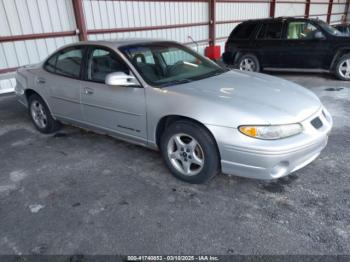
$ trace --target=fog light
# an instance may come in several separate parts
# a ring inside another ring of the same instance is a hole
[[[282,176],[286,175],[287,171],[288,171],[289,163],[288,161],[281,161],[281,162],[274,166],[271,170],[271,177],[276,178],[282,177]]]

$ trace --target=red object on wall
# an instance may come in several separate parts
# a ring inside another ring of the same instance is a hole
[[[205,48],[205,56],[211,59],[212,59],[216,60],[220,58],[221,50],[220,46],[218,45],[214,45],[216,46],[209,46]]]

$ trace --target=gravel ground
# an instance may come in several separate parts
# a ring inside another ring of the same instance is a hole
[[[334,117],[334,128],[330,136],[328,145],[318,159],[308,166],[283,179],[267,182],[220,175],[206,185],[189,185],[173,178],[166,168],[157,152],[71,127],[65,127],[56,135],[42,135],[34,129],[24,108],[17,103],[13,95],[0,96],[0,254],[206,254],[350,254],[350,248],[350,84],[336,80],[326,75],[274,74],[302,84],[317,94]]]

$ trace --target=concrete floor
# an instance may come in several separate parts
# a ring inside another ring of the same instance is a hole
[[[55,135],[42,135],[34,129],[23,107],[16,103],[14,96],[0,96],[0,254],[181,254],[350,254],[350,83],[338,81],[327,75],[278,74],[280,76],[302,84],[317,94],[334,117],[334,127],[327,147],[315,162],[286,178],[271,182],[266,182],[221,175],[206,185],[189,185],[173,178],[164,165],[158,153],[104,136],[86,132],[72,127],[65,127]]]

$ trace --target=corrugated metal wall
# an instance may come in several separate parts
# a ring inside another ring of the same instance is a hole
[[[57,32],[76,30],[73,8],[71,0],[52,0],[48,1],[42,0],[0,0],[0,32],[1,36],[8,36]],[[17,67],[28,64],[36,63],[42,60],[61,45],[77,41],[77,37],[69,36],[63,37],[9,42],[0,43],[0,69]]]
[[[297,0],[290,3],[276,1],[276,10],[275,15],[276,17],[285,16],[304,16],[305,10],[305,1],[303,0]]]
[[[157,2],[149,1],[137,1],[133,2],[129,1],[95,1],[83,0],[85,18],[87,22],[87,30],[110,29],[120,29],[162,26],[168,26],[188,24],[208,24],[208,6],[207,2],[201,1],[176,2],[172,1]],[[208,43],[202,40],[208,40],[208,25],[197,25],[195,26],[187,26],[183,27],[154,30],[143,30],[128,32],[124,32],[101,34],[89,34],[89,40],[108,39],[113,39],[129,37],[142,38],[153,38],[173,40],[183,43],[191,42],[189,36],[195,40],[201,42],[200,49],[202,50]]]
[[[344,15],[344,11],[346,7],[346,0],[341,0],[333,2],[332,13],[330,21],[331,25],[333,23],[339,23],[339,20],[340,22],[342,16]]]
[[[319,3],[317,4],[311,4],[310,7],[310,16],[314,18],[317,17],[322,20],[325,21],[327,20],[328,4],[329,1],[327,0],[318,0]],[[344,9],[345,11],[345,6]],[[322,14],[324,15],[319,15]],[[324,1],[324,5],[323,3]]]
[[[167,1],[151,0],[82,0],[83,11],[85,18],[89,40],[102,39],[109,39],[129,37],[138,37],[168,39],[175,40],[189,45],[196,49],[196,44],[191,44],[191,36],[199,45],[198,51],[202,53],[208,44],[209,38],[209,0],[171,0]],[[72,0],[0,0],[0,37],[16,36],[60,32],[71,32],[69,36],[53,37],[45,37],[41,39],[15,40],[0,41],[0,70],[15,68],[27,64],[35,63],[41,61],[50,53],[62,45],[78,41],[78,37],[75,32],[77,27]],[[217,43],[223,47],[226,38],[235,26],[240,22],[248,19],[269,17],[271,1],[267,0],[216,0],[216,33]],[[275,16],[304,16],[305,10],[305,0],[276,0]],[[312,0],[310,7],[310,16],[317,16],[321,19],[327,20],[328,0],[318,0],[314,5]],[[346,0],[334,1],[332,11],[331,22],[334,23],[339,21],[346,8]],[[4,80],[2,75],[0,81],[0,89],[10,90],[14,84],[13,80]]]
[[[0,36],[12,36],[36,34],[58,32],[76,30],[73,8],[71,0],[0,0]],[[78,38],[74,36],[67,36],[65,37],[60,37],[29,40],[5,42],[0,43],[0,69],[14,68],[28,64],[37,63],[41,61],[56,49],[62,45],[78,41]],[[5,79],[4,75],[0,80],[0,93],[6,92],[14,88],[14,79]]]
[[[224,44],[228,35],[229,35],[235,26],[241,21],[249,19],[261,18],[265,18],[269,17],[269,13],[270,3],[265,1],[251,3],[243,2],[220,2],[218,1],[216,5],[216,21],[217,19],[216,30],[217,44],[221,46],[221,51],[225,50],[224,49]]]
[[[6,77],[3,79],[0,78],[0,94],[6,93],[13,92],[13,91],[15,87],[15,79],[11,77],[12,78],[6,78]]]

